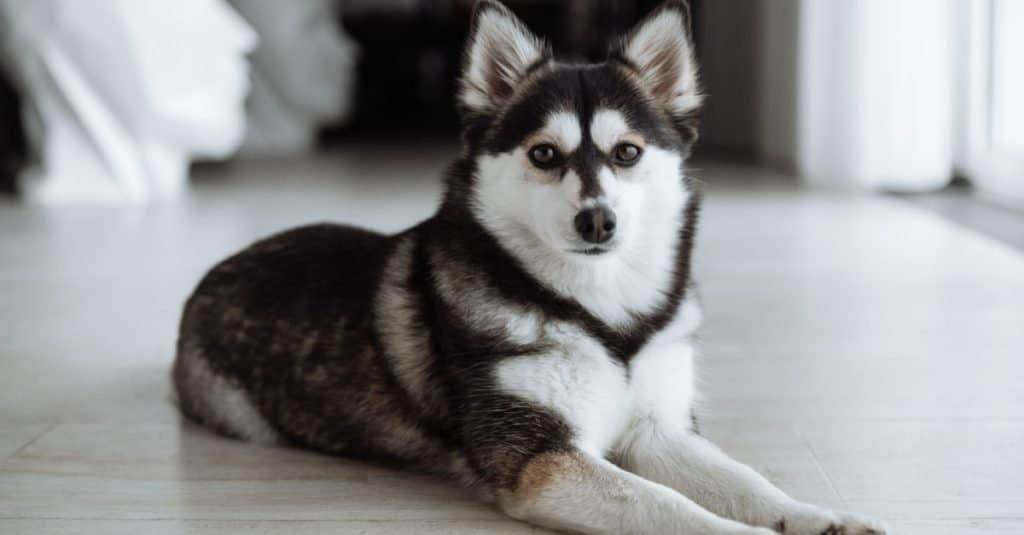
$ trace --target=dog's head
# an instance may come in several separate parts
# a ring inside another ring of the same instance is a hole
[[[567,64],[554,61],[550,48],[504,6],[492,0],[483,0],[477,4],[467,48],[459,98],[467,145],[477,164],[470,200],[476,217],[498,238],[527,254],[552,252],[564,260],[590,262],[663,245],[650,236],[678,233],[688,192],[682,165],[696,136],[696,115],[702,99],[689,31],[689,9],[683,1],[669,1],[647,17],[611,48],[607,61],[597,64]]]

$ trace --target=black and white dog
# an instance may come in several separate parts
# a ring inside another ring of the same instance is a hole
[[[252,441],[293,444],[331,453],[375,459],[449,475],[477,488],[510,516],[548,527],[590,533],[883,534],[884,528],[870,520],[794,501],[747,466],[732,460],[698,434],[692,417],[694,348],[690,338],[701,318],[690,280],[690,260],[699,197],[683,166],[696,134],[696,115],[701,101],[686,4],[672,0],[647,17],[598,64],[564,64],[504,6],[487,0],[478,3],[467,48],[459,102],[464,119],[465,153],[448,172],[445,196],[435,216],[398,235],[387,236],[351,227],[327,224],[295,229],[259,242],[212,268],[186,303],[173,378],[185,414],[225,434]]]

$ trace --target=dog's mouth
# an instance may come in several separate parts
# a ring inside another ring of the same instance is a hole
[[[596,256],[604,254],[610,251],[612,249],[609,247],[598,247],[593,247],[584,248],[576,249],[572,249],[568,252],[575,254],[590,256]]]

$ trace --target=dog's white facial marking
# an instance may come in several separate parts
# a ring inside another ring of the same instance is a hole
[[[503,391],[530,401],[553,411],[573,428],[575,446],[598,457],[605,456],[627,425],[631,409],[629,387],[624,368],[612,360],[603,346],[576,327],[557,322],[545,326],[544,339],[554,349],[543,354],[515,357],[504,360],[495,370],[498,385]]]
[[[607,204],[614,208],[617,204],[618,198],[620,194],[620,189],[618,180],[611,168],[605,165],[600,168],[597,174],[597,178],[601,193],[599,196],[590,198],[585,200],[594,199],[595,205],[602,204]]]
[[[577,150],[580,144],[582,136],[582,130],[579,119],[575,114],[565,111],[561,111],[550,114],[544,126],[538,136],[529,138],[533,141],[548,139],[556,145],[563,154],[567,155]]]
[[[579,208],[580,179],[572,170],[559,177],[560,171],[539,169],[531,161],[527,153],[534,147],[541,144],[552,144],[564,155],[570,154],[579,147],[582,137],[582,127],[577,116],[564,110],[551,113],[540,130],[527,138],[522,145],[509,153],[483,156],[478,162],[479,174],[477,183],[475,205],[477,215],[487,228],[502,238],[525,248],[540,246],[557,249],[569,249],[574,238],[572,221]]]
[[[600,109],[594,115],[591,121],[590,128],[591,137],[598,149],[606,154],[610,154],[617,144],[624,141],[635,142],[642,139],[638,134],[634,133],[627,123],[620,111],[607,109]]]
[[[599,198],[580,198],[582,183],[575,171],[570,169],[559,179],[552,179],[553,171],[536,169],[526,154],[535,139],[544,139],[561,147],[578,146],[582,139],[579,118],[565,111],[552,114],[539,134],[529,137],[530,141],[508,153],[481,156],[478,160],[478,176],[475,184],[473,208],[477,218],[531,274],[558,294],[576,300],[589,311],[613,327],[628,328],[636,315],[649,312],[659,305],[670,288],[675,267],[676,249],[685,204],[689,196],[681,175],[682,157],[679,153],[651,145],[645,146],[638,162],[631,167],[603,166],[597,172],[601,193]],[[609,250],[601,255],[589,256],[571,252],[581,247],[572,221],[580,209],[606,203],[617,216],[616,233]],[[592,139],[609,147],[633,136],[620,112],[600,109],[588,126]]]
[[[537,250],[547,250],[565,247],[571,230],[569,214],[572,210],[566,189],[566,181],[552,180],[544,173],[529,164],[525,148],[519,147],[512,152],[493,156],[482,156],[478,162],[479,176],[476,186],[473,208],[478,219],[510,252]]]
[[[606,155],[611,155],[618,145],[622,143],[629,143],[637,146],[643,151],[645,143],[642,136],[632,130],[628,125],[622,113],[616,110],[600,109],[594,115],[589,126],[590,137],[598,151]],[[620,180],[633,176],[632,168],[603,165],[597,170],[597,177],[601,193],[600,197],[590,202],[594,205],[606,204],[615,209],[621,204],[619,199],[623,189],[620,184]],[[618,218],[619,232],[623,231],[622,226],[628,224],[628,220],[631,214],[627,211],[620,214],[620,210],[615,210],[617,215],[626,216]]]
[[[597,198],[581,198],[580,193],[583,186],[582,179],[576,171],[569,169],[562,177],[563,189],[569,203],[572,211],[577,211],[587,203],[594,203]],[[572,198],[574,195],[578,202]]]

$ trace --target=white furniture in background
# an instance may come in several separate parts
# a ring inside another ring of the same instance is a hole
[[[189,162],[195,158],[224,158],[235,152],[244,134],[244,100],[249,90],[247,55],[257,40],[248,26],[221,0],[176,0],[172,2],[139,2],[135,0],[0,0],[0,13],[4,30],[1,39],[6,61],[26,94],[26,117],[38,162],[21,176],[19,188],[29,200],[43,202],[128,202],[175,196],[185,188]]]
[[[322,123],[342,121],[351,111],[355,88],[358,47],[339,25],[335,0],[230,0],[232,4],[259,34],[260,43],[251,56],[253,69],[252,90],[248,103],[248,124],[242,153],[246,155],[269,156],[306,153],[314,148],[316,130]]]

